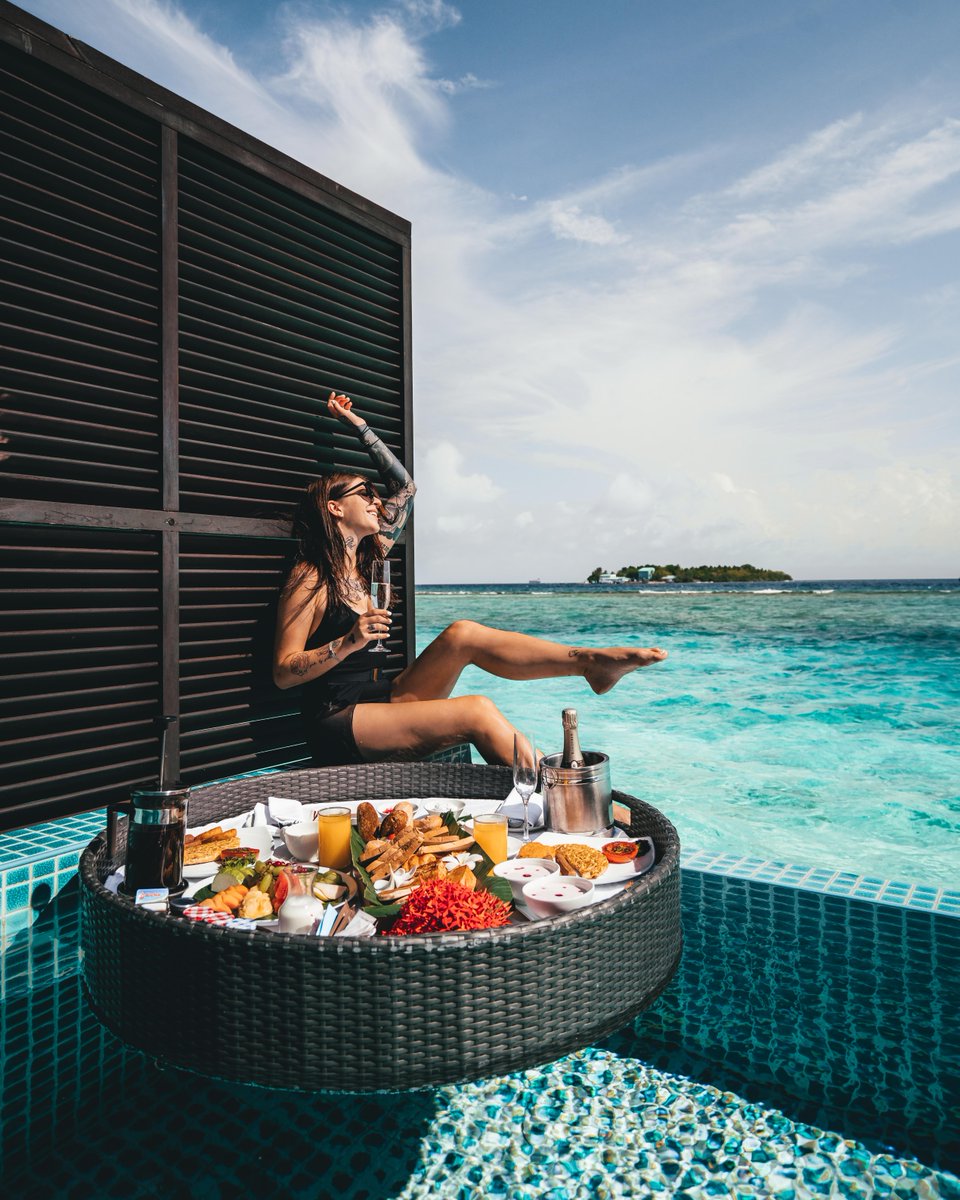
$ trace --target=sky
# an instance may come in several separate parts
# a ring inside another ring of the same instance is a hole
[[[24,0],[22,7],[412,222],[417,579],[421,583],[580,580],[598,565],[753,563],[805,579],[960,576],[960,6],[951,0],[494,0],[342,0]]]

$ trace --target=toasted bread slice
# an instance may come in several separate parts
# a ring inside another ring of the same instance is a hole
[[[360,856],[362,862],[366,863],[377,857],[390,848],[391,844],[387,839],[376,838],[367,842]]]
[[[199,865],[216,861],[222,851],[240,847],[240,838],[234,830],[231,835],[221,837],[211,841],[196,841],[184,848],[184,865]]]
[[[557,845],[555,857],[562,875],[576,875],[589,879],[596,879],[606,871],[609,864],[605,856],[599,851],[585,844],[573,843]]]
[[[375,881],[386,876],[390,871],[402,866],[411,857],[418,851],[422,843],[422,838],[419,832],[413,829],[408,829],[399,834],[393,845],[376,859],[369,868],[370,878]]]

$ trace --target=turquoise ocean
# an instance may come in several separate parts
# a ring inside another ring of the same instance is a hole
[[[561,749],[560,709],[571,704],[579,710],[582,747],[609,754],[614,787],[647,799],[664,811],[677,826],[684,846],[957,888],[960,880],[960,582],[933,580],[795,582],[771,585],[620,585],[605,587],[571,584],[418,586],[416,596],[418,650],[458,617],[576,645],[657,645],[669,651],[668,661],[631,674],[606,696],[596,697],[582,679],[502,681],[471,667],[453,694],[477,692],[490,696],[513,723],[529,729],[545,753]]]

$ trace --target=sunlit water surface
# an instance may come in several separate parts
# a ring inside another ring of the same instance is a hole
[[[771,586],[599,589],[573,585],[430,587],[417,589],[416,610],[419,649],[458,617],[578,645],[658,645],[669,651],[669,661],[635,673],[600,698],[581,679],[506,682],[468,668],[455,693],[481,692],[491,696],[513,722],[531,728],[544,752],[561,746],[560,711],[566,704],[578,707],[584,748],[609,753],[615,787],[650,800],[674,821],[686,846],[856,871],[861,874],[958,887],[960,812],[960,584],[951,581],[827,582]]]

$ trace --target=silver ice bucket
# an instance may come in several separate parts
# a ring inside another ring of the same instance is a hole
[[[613,825],[613,808],[609,756],[595,752],[584,752],[584,765],[580,767],[561,767],[562,754],[544,756],[540,763],[540,787],[544,805],[544,821],[546,829],[558,832],[576,834],[606,834]]]

